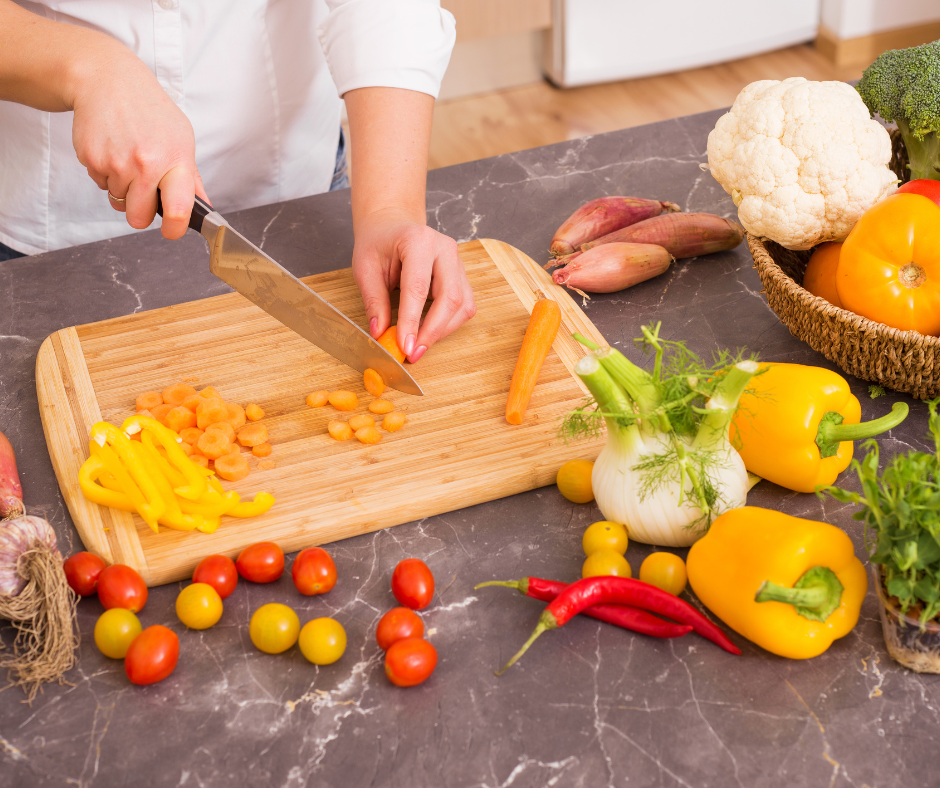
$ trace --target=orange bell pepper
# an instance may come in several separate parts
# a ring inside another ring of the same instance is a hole
[[[839,308],[844,308],[836,290],[836,275],[842,248],[842,242],[826,242],[816,248],[808,262],[804,275],[803,288],[812,294],[822,298]]]
[[[903,193],[894,195],[878,203],[864,213],[843,244],[836,276],[837,291],[845,309],[900,330],[913,330],[928,336],[940,335],[940,206],[922,195]]]

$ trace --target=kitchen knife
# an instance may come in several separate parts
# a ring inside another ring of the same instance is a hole
[[[203,235],[209,243],[210,269],[212,273],[293,331],[342,362],[361,372],[368,368],[376,370],[390,387],[409,394],[423,395],[422,389],[403,366],[369,335],[288,271],[233,229],[219,213],[197,196],[188,226]],[[160,191],[158,189],[158,214],[163,215]]]

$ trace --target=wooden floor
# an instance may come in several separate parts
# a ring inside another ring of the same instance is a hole
[[[836,67],[807,44],[717,65],[652,77],[570,89],[558,89],[546,82],[491,94],[439,102],[435,109],[429,165],[432,169],[505,153],[729,106],[742,88],[753,81],[801,76],[811,80],[848,80],[861,78],[862,68]]]

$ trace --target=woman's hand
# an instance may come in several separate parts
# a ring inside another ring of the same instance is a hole
[[[401,289],[396,335],[398,344],[412,363],[416,363],[433,344],[456,329],[475,314],[473,294],[454,240],[408,218],[391,214],[373,214],[358,222],[352,266],[355,278],[363,297],[371,335],[377,339],[391,324],[390,291],[397,287]],[[421,314],[429,296],[434,301],[422,323]]]

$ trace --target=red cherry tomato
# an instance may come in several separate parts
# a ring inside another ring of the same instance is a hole
[[[135,570],[125,565],[117,564],[103,568],[98,578],[97,587],[98,597],[105,609],[123,608],[136,613],[143,609],[148,597],[148,590],[143,580]]]
[[[423,682],[433,673],[437,663],[437,652],[433,645],[422,638],[408,638],[395,643],[386,651],[385,665],[386,675],[393,684],[400,687],[407,687],[414,686]]]
[[[68,584],[76,594],[83,597],[96,594],[99,575],[106,566],[105,562],[98,556],[88,552],[79,552],[66,559],[63,566]]]
[[[258,583],[268,583],[276,581],[283,574],[284,564],[284,555],[281,549],[273,542],[260,542],[252,545],[244,549],[237,558],[236,563],[238,574],[248,581]]]
[[[192,578],[193,583],[204,583],[212,586],[223,600],[233,592],[237,584],[238,574],[235,563],[230,558],[220,555],[212,555],[205,558],[197,565]]]
[[[303,550],[296,556],[292,568],[292,578],[296,587],[301,594],[309,596],[322,594],[328,592],[335,586],[337,575],[335,564],[329,554],[320,547],[312,547]]]
[[[170,675],[177,665],[179,654],[179,641],[177,635],[165,626],[155,625],[144,630],[133,641],[127,651],[124,662],[126,674],[132,683],[138,685],[148,685],[161,681]]]
[[[897,192],[902,193],[912,193],[924,196],[940,205],[940,181],[929,179],[915,179],[905,184],[898,188]]]
[[[397,607],[387,612],[380,620],[376,632],[376,639],[378,644],[382,649],[387,651],[392,645],[400,640],[411,638],[422,638],[424,634],[424,625],[422,619],[413,611],[404,607]]]
[[[428,567],[420,559],[410,558],[400,561],[394,571],[391,584],[392,592],[399,603],[409,608],[419,610],[424,608],[430,603],[434,592],[434,578]]]

